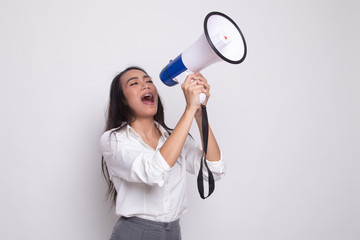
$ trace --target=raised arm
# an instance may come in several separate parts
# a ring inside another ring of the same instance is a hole
[[[174,130],[170,136],[161,148],[160,151],[161,154],[170,167],[174,166],[180,154],[185,142],[188,133],[189,133],[193,119],[200,106],[199,94],[203,91],[204,86],[202,84],[198,84],[199,78],[198,74],[189,74],[181,87],[185,95],[186,103],[186,107],[184,112]]]
[[[219,148],[218,144],[209,124],[208,146],[207,151],[207,157],[206,155],[207,160],[212,161],[219,161],[221,158],[220,148]],[[210,96],[210,85],[208,84],[206,79],[199,73],[197,73],[198,84],[203,85],[202,92],[206,94],[206,99],[204,103],[204,105],[206,105]],[[202,142],[203,141],[202,134],[202,118],[201,109],[198,109],[195,115],[196,122],[198,126],[201,138]]]

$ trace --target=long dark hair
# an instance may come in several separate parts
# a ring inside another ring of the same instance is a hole
[[[139,70],[147,74],[145,70],[141,68],[136,66],[132,66],[127,68],[115,76],[111,84],[106,124],[105,131],[110,131],[108,130],[114,129],[111,134],[124,127],[136,119],[133,111],[126,102],[127,102],[121,86],[121,78],[123,74],[130,70]],[[102,155],[102,172],[106,182],[107,182],[108,188],[106,195],[108,199],[112,200],[112,202],[115,206],[116,201],[117,193],[113,183],[110,179],[106,163]],[[159,95],[158,97],[158,102],[157,111],[154,116],[154,120],[158,122],[162,126],[170,133],[172,130],[165,124],[164,119],[164,109]]]

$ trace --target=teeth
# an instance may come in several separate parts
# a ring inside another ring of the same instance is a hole
[[[143,96],[143,100],[145,97],[150,97],[150,101],[151,100],[153,99],[153,95],[151,94],[146,94]]]

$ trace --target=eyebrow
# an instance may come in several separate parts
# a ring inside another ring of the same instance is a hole
[[[137,77],[133,77],[127,80],[127,85],[130,81],[134,80],[137,80],[139,78]]]
[[[126,84],[128,84],[130,81],[135,80],[139,80],[139,78],[137,77],[133,77],[129,79],[128,79]],[[143,78],[152,78],[148,75],[144,75]]]

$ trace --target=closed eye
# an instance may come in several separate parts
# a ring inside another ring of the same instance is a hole
[[[129,85],[132,86],[139,84],[136,82],[134,82]]]

